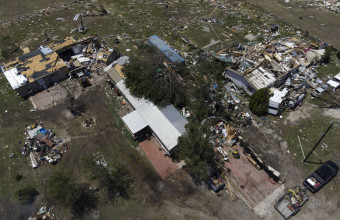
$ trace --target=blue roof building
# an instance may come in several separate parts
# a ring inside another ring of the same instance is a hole
[[[176,52],[162,40],[157,36],[155,34],[147,39],[147,43],[151,46],[155,47],[170,61],[175,64],[184,64],[184,59]]]

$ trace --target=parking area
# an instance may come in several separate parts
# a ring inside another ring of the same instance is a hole
[[[177,163],[172,162],[171,158],[168,157],[164,155],[165,151],[161,148],[161,146],[157,140],[157,139],[153,137],[149,139],[151,140],[146,140],[140,143],[139,144],[154,167],[157,173],[160,175],[162,179],[165,179],[173,173],[178,170],[179,170],[179,167],[175,164]]]

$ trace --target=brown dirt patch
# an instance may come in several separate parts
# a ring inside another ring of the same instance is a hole
[[[140,143],[141,148],[142,148],[146,155],[147,156],[154,167],[156,171],[161,177],[163,179],[165,179],[170,175],[179,169],[175,163],[168,157],[164,156],[164,150],[158,150],[162,147],[161,146],[155,138],[151,138],[150,140],[146,140]]]

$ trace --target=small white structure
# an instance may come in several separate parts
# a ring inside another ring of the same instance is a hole
[[[285,88],[281,91],[277,90],[275,90],[272,97],[270,97],[269,102],[269,107],[268,112],[269,114],[278,115],[280,111],[281,105],[282,102],[284,97],[287,95],[289,89]]]
[[[327,82],[328,85],[332,88],[333,88],[334,91],[340,87],[340,73],[338,73],[338,74],[334,76],[334,78],[328,81]]]

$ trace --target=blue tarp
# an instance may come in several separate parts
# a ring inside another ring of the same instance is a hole
[[[45,135],[47,132],[47,130],[43,128],[41,128],[38,133],[41,133]]]

